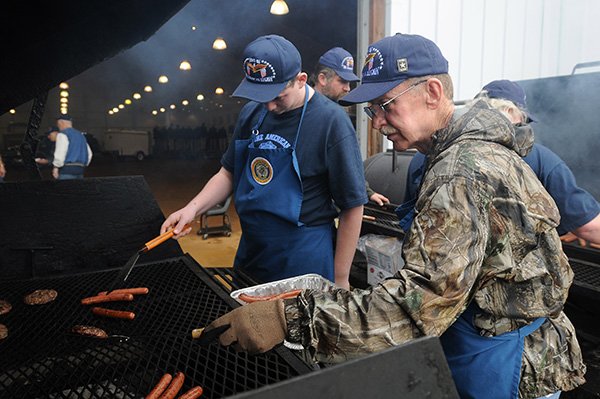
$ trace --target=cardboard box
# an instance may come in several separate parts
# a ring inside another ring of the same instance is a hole
[[[402,251],[402,242],[395,237],[371,234],[367,234],[359,239],[359,249],[365,255],[367,262],[367,282],[371,285],[375,285],[387,278],[392,276],[404,266],[404,262],[401,255]]]

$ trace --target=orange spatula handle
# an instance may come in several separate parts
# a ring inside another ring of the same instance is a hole
[[[142,251],[146,252],[154,248],[169,239],[173,237],[174,233],[172,229],[145,243],[145,245]],[[187,224],[184,226],[184,230],[192,226],[188,224]]]

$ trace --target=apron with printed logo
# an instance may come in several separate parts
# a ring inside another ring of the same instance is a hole
[[[457,320],[440,338],[455,384],[461,399],[470,398],[503,399],[517,399],[520,377],[522,357],[525,337],[539,328],[546,318],[539,318],[527,325],[516,330],[492,337],[481,336],[472,323],[478,306],[473,302]]]
[[[234,194],[235,206],[240,219],[242,234],[233,267],[245,272],[260,282],[267,282],[309,273],[317,273],[328,279],[333,281],[333,234],[334,230],[333,223],[308,227],[300,221],[300,216],[303,197],[303,188],[295,149],[300,133],[309,95],[307,87],[299,124],[293,145],[289,148],[259,148],[255,142],[259,134],[259,129],[267,113],[266,107],[262,112],[248,139],[236,140],[235,145]]]

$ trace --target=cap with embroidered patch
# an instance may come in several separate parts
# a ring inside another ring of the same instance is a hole
[[[301,57],[296,47],[284,37],[276,35],[260,36],[245,47],[243,66],[245,76],[231,96],[245,98],[262,103],[269,102],[276,98],[290,80],[296,77],[301,70]]]
[[[529,120],[535,122],[536,120],[534,116],[527,110],[526,94],[523,88],[518,84],[509,80],[502,79],[504,80],[494,80],[483,87],[481,92],[476,97],[486,96],[490,98],[502,99],[510,101],[519,107],[527,116]]]
[[[361,80],[358,76],[354,74],[354,59],[350,53],[341,47],[334,47],[322,55],[319,59],[319,64],[323,65],[332,69],[343,79],[349,82],[355,82]]]
[[[404,81],[410,78],[431,75],[448,73],[448,63],[437,45],[428,39],[419,35],[402,34],[398,33],[393,36],[388,36],[369,46],[362,73],[362,80],[360,85],[345,96],[339,102],[343,105],[347,105],[371,101],[383,95]]]

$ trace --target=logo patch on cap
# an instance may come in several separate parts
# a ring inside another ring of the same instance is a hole
[[[365,59],[365,64],[363,68],[362,73],[363,77],[377,76],[383,68],[384,61],[383,57],[381,53],[377,48],[373,47],[369,47],[368,52]]]
[[[354,67],[354,61],[353,57],[349,56],[350,57],[346,57],[342,60],[341,67],[344,69],[352,71]]]
[[[271,165],[267,159],[261,157],[257,157],[251,161],[251,170],[253,178],[257,183],[261,185],[265,185],[269,183],[272,179],[273,175],[273,169]]]
[[[407,58],[401,58],[396,60],[396,64],[398,72],[402,73],[408,71],[408,63]]]
[[[246,58],[244,61],[244,67],[247,79],[253,82],[258,83],[272,83],[275,78],[276,74],[275,70],[271,64],[267,61],[259,59],[253,58]]]

